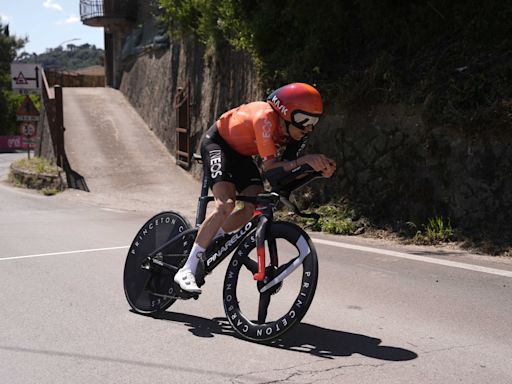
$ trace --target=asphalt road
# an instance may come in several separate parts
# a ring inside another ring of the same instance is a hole
[[[137,205],[139,194],[128,191],[109,206],[108,193],[89,194],[72,190],[50,197],[12,187],[1,181],[0,189],[0,383],[172,383],[185,381],[192,383],[454,383],[510,383],[512,376],[512,264],[510,260],[468,254],[455,249],[409,248],[379,241],[312,234],[319,255],[320,279],[315,299],[303,322],[283,339],[271,345],[250,343],[235,337],[224,317],[222,302],[223,265],[210,276],[199,300],[179,302],[155,318],[133,314],[125,300],[122,283],[125,254],[134,234],[153,211],[153,205]],[[0,154],[0,179],[5,179],[7,164],[25,154]],[[171,201],[163,209],[176,209],[193,204],[195,197],[183,194],[182,201]],[[191,188],[199,187],[197,181],[189,180]]]

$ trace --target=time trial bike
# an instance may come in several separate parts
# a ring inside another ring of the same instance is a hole
[[[243,339],[260,342],[272,340],[281,336],[301,321],[309,308],[315,293],[318,277],[318,264],[316,251],[312,241],[306,232],[294,223],[274,220],[274,212],[281,202],[303,217],[319,218],[318,214],[301,212],[289,199],[290,194],[321,175],[306,164],[288,172],[286,177],[274,177],[272,191],[256,196],[237,196],[237,200],[254,204],[257,208],[251,220],[240,229],[216,239],[203,254],[196,273],[197,286],[203,286],[206,278],[229,254],[234,253],[226,269],[223,287],[223,303],[226,316],[234,331]],[[180,213],[169,211],[161,212],[148,220],[137,233],[129,249],[124,270],[124,290],[128,303],[137,314],[149,314],[166,310],[178,299],[197,299],[198,295],[183,291],[174,281],[174,275],[184,264],[192,247],[200,225],[205,219],[208,203],[214,200],[208,193],[209,188],[207,177],[203,179],[194,228]]]

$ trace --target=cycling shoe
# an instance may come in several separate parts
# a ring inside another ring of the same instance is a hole
[[[188,269],[181,269],[174,275],[174,280],[180,287],[184,291],[191,293],[195,293],[199,294],[203,291],[197,286],[194,274]]]

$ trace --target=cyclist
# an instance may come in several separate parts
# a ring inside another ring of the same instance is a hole
[[[258,101],[245,104],[224,113],[208,131],[201,144],[201,153],[204,165],[215,200],[215,207],[200,227],[194,244],[185,265],[176,274],[173,280],[180,285],[182,290],[193,293],[201,293],[201,289],[196,285],[195,275],[199,259],[213,240],[239,228],[250,220],[255,208],[253,204],[245,203],[243,208],[234,211],[237,190],[241,195],[254,196],[264,191],[262,179],[258,167],[251,156],[259,155],[262,160],[263,172],[273,170],[272,174],[285,175],[297,167],[306,163],[326,177],[331,177],[336,168],[335,162],[321,154],[312,154],[301,156],[306,142],[323,112],[323,102],[320,94],[313,86],[303,83],[292,83],[277,89],[269,95],[266,102]]]

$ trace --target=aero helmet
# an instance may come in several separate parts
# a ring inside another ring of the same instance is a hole
[[[313,86],[303,83],[292,83],[276,89],[268,96],[267,101],[278,114],[288,124],[290,123],[303,130],[307,125],[315,125],[318,121],[323,111],[323,102],[320,94]]]

